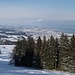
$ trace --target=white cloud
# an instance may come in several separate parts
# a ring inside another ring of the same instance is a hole
[[[39,22],[43,21],[43,19],[38,19],[38,23]]]

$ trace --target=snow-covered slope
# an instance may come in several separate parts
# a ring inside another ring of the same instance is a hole
[[[0,75],[38,75],[36,74],[40,75],[44,75],[42,74],[47,75],[75,75],[74,73],[68,73],[57,71],[53,71],[41,70],[37,70],[29,68],[21,67],[17,67],[10,65],[9,66],[9,62],[10,58],[9,60],[9,54],[12,50],[14,47],[14,45],[0,45],[1,54],[0,55]]]

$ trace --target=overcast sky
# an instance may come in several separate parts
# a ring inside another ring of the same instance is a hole
[[[75,0],[0,0],[0,22],[9,22],[9,23],[13,22],[17,23],[18,22],[27,22],[38,21],[38,22],[42,21],[57,20],[75,20]]]

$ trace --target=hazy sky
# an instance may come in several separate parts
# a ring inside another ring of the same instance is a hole
[[[17,23],[15,22],[27,22],[36,21],[40,22],[40,21],[55,20],[75,20],[75,0],[0,0],[0,22],[9,22],[9,23],[13,22]]]

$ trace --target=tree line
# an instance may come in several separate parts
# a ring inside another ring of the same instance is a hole
[[[60,38],[55,38],[52,36],[51,35],[49,39],[46,39],[45,35],[42,40],[40,36],[36,39],[38,40],[33,39],[33,37],[28,37],[27,39],[23,38],[23,40],[18,40],[16,45],[13,51],[13,58],[11,59],[14,59],[14,65],[17,66],[23,66],[36,68],[41,69],[45,69],[54,70],[52,69],[64,71],[75,72],[75,35],[71,36],[70,38],[66,35],[63,34],[65,33],[62,33]]]

